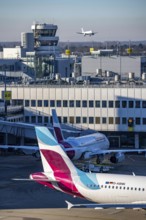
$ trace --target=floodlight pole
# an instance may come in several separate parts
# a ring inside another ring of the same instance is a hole
[[[7,106],[6,93],[7,89],[6,80],[6,67],[4,64],[4,82],[5,86],[4,93],[4,99],[5,113],[5,118],[4,116],[6,122],[7,118]]]

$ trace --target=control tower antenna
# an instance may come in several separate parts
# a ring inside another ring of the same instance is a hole
[[[68,42],[67,48],[69,51],[70,46],[69,43],[70,45],[69,39]]]

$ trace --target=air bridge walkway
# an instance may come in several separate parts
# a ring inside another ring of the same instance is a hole
[[[18,136],[19,140],[19,144],[18,142],[17,144],[15,139],[15,144],[21,145],[25,145],[25,139],[28,140],[34,141],[35,146],[37,144],[35,131],[34,127],[39,125],[19,122],[12,122],[1,120],[0,121],[0,134],[3,134],[4,139],[3,144],[1,140],[0,141],[0,145],[4,144],[7,145],[11,144],[14,145],[13,140],[12,141],[10,137],[9,139],[9,135],[12,135],[16,139]],[[68,125],[62,124],[62,130],[63,132],[65,137],[70,136],[79,136],[81,130],[75,128]],[[53,132],[53,128],[51,123],[48,127],[51,132]],[[0,137],[1,139],[1,135]],[[28,141],[27,142],[28,144]],[[30,143],[29,144],[30,146]]]

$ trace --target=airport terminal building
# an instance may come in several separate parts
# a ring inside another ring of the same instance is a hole
[[[99,84],[101,85],[29,85],[7,86],[7,91],[11,91],[12,98],[11,101],[12,105],[23,106],[24,108],[24,121],[27,123],[34,123],[47,126],[51,121],[51,109],[55,108],[59,117],[60,123],[67,123],[83,129],[92,129],[96,131],[100,131],[106,133],[111,140],[113,146],[130,146],[134,144],[137,147],[146,147],[146,139],[145,135],[146,129],[146,86],[144,85],[113,84],[115,85]],[[2,85],[0,88],[0,95],[4,89]]]
[[[78,57],[71,55],[71,51],[67,49],[65,54],[60,55],[58,45],[59,37],[56,36],[57,26],[50,24],[41,24],[37,23],[32,25],[32,33],[22,33],[21,38],[21,47],[11,48],[5,48],[3,52],[3,57],[0,61],[0,78],[2,82],[0,86],[0,99],[6,101],[2,94],[10,94],[9,104],[13,106],[17,107],[17,118],[14,110],[10,117],[4,117],[11,121],[22,121],[35,124],[49,126],[52,120],[51,114],[51,110],[55,108],[58,116],[61,123],[68,124],[84,130],[100,131],[105,133],[108,137],[113,147],[146,147],[146,90],[146,57],[134,56],[117,56],[110,54],[98,55],[94,55]],[[13,77],[18,79],[13,81]],[[3,106],[2,113],[5,111]],[[13,111],[9,110],[10,114]]]

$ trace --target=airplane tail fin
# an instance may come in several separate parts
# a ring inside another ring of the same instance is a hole
[[[76,186],[76,178],[78,170],[74,165],[70,159],[68,157],[65,152],[52,135],[49,130],[45,127],[35,127],[36,133],[37,138],[39,147],[43,166],[45,174],[45,177],[43,176],[41,172],[41,176],[44,180],[47,176],[47,181],[49,181],[52,183],[52,178],[54,182],[58,184],[54,186],[58,189],[66,193],[77,196],[82,197],[83,197],[80,193]],[[45,186],[46,184],[46,179],[45,181]],[[49,185],[52,189],[52,185],[51,186]]]
[[[81,27],[81,32],[84,33],[84,29],[82,28]]]
[[[56,137],[56,138],[58,141],[59,142],[64,140],[64,139],[61,128],[59,121],[57,116],[56,111],[55,109],[52,109],[52,117],[53,123],[54,133]]]
[[[70,173],[75,170],[75,167],[72,162],[68,157],[65,152],[62,148],[58,143],[57,141],[46,127],[35,127],[36,134],[40,151],[43,167],[45,173],[49,172],[58,173],[62,173],[63,176],[63,173]]]

